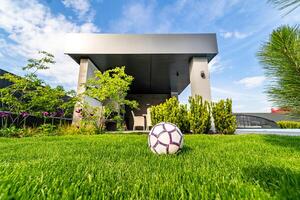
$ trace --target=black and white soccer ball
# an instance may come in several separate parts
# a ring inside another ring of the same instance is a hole
[[[148,137],[148,143],[151,150],[153,152],[157,154],[174,154],[176,153],[182,148],[183,144],[183,135],[180,130],[177,126],[171,123],[167,122],[162,122],[160,123],[155,125],[151,130]]]

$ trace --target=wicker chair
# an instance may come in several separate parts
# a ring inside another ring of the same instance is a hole
[[[145,129],[145,120],[144,116],[135,116],[134,112],[132,111],[131,111],[133,119],[133,130],[136,130],[136,127],[142,127],[143,129],[144,131]]]

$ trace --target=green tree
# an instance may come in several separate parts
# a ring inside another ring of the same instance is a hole
[[[18,76],[8,73],[1,76],[0,75],[0,79],[7,80],[12,84],[7,87],[0,89],[0,101],[3,105],[2,109],[7,110],[14,114],[13,124],[21,117],[20,113],[25,113],[37,116],[40,116],[42,112],[54,113],[59,109],[64,109],[64,116],[70,116],[72,112],[74,106],[75,100],[75,91],[65,91],[62,86],[58,86],[54,88],[44,82],[42,79],[38,78],[37,73],[41,70],[48,70],[50,65],[55,63],[53,55],[44,51],[39,52],[39,53],[43,56],[38,59],[29,59],[27,65],[23,69],[27,74],[23,77]],[[59,114],[62,116],[62,113]]]
[[[122,116],[125,112],[125,106],[128,106],[132,108],[137,108],[138,104],[135,100],[127,100],[126,97],[133,79],[133,77],[125,73],[125,66],[122,67],[117,67],[113,69],[103,72],[99,71],[95,72],[95,76],[89,79],[85,85],[86,90],[81,97],[81,104],[83,117],[84,121],[90,121],[102,132],[105,127],[105,122],[109,119],[115,120],[119,122],[123,120]],[[92,98],[96,100],[103,105],[95,107],[93,105],[89,105],[84,99],[87,98]]]
[[[269,38],[269,40],[262,45],[258,53],[258,57],[264,68],[266,76],[269,78],[269,84],[267,89],[267,93],[270,99],[275,105],[283,108],[287,108],[291,109],[295,113],[300,113],[300,31],[299,26],[291,27],[286,25],[280,27],[273,31]]]
[[[300,5],[300,0],[268,0],[268,2],[272,3],[281,10],[285,9],[289,9],[288,13],[289,13],[297,9]]]

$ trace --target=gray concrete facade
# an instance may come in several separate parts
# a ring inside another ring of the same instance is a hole
[[[207,33],[209,34],[86,34],[82,33],[78,34],[69,34],[65,44],[65,53],[70,55],[81,54],[96,54],[100,55],[119,54],[175,54],[180,55],[184,54],[205,55],[209,58],[209,62],[218,52],[216,34]]]
[[[81,66],[78,84],[83,83],[93,73],[88,73],[89,69],[104,71],[115,67],[126,66],[126,73],[133,76],[134,80],[128,95],[131,98],[135,97],[141,106],[139,112],[144,112],[147,107],[160,103],[172,96],[178,96],[191,82],[192,95],[202,95],[204,99],[209,100],[211,99],[208,64],[218,53],[216,34],[70,34],[65,45],[65,53],[75,60]],[[80,86],[78,86],[78,93],[82,92]]]

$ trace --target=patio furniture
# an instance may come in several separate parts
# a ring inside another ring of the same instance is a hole
[[[107,131],[116,131],[117,129],[117,121],[111,119],[107,119],[106,121],[105,119],[105,126]]]
[[[152,128],[151,116],[150,112],[150,108],[147,108],[146,123],[146,130],[150,130],[151,126]]]
[[[143,116],[135,116],[134,112],[132,111],[131,111],[133,119],[133,130],[136,130],[136,127],[142,127],[143,129],[144,131],[145,129],[145,117]]]

